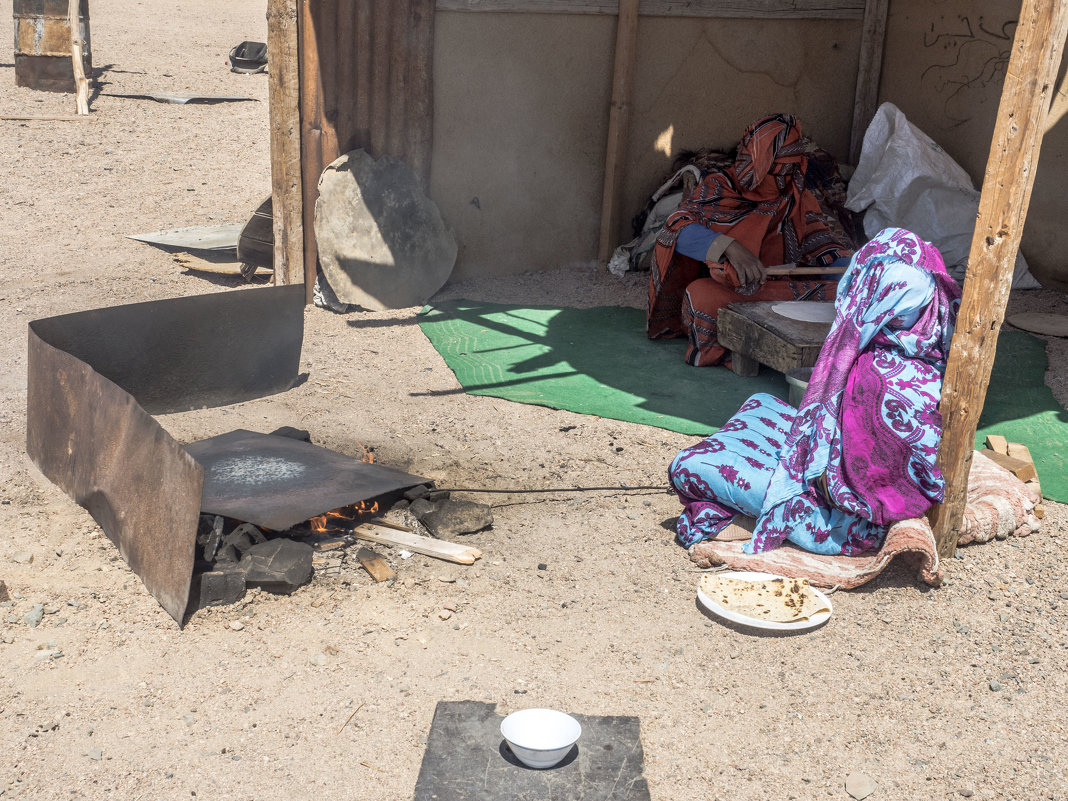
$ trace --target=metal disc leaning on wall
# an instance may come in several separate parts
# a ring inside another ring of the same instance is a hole
[[[340,300],[372,310],[403,308],[425,303],[447,280],[456,261],[457,245],[434,203],[425,195],[416,176],[407,164],[393,157],[374,158],[362,150],[352,151],[334,161],[324,171],[319,182],[319,196],[315,208],[315,230],[319,259],[326,278]]]

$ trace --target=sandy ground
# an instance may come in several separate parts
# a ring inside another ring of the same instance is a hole
[[[91,122],[0,122],[0,474],[0,575],[13,597],[0,611],[0,794],[5,798],[404,799],[412,796],[435,706],[440,700],[488,700],[504,711],[531,706],[640,718],[647,776],[655,800],[845,798],[844,779],[859,770],[879,783],[874,799],[1068,799],[1068,744],[1062,711],[1068,687],[1068,583],[1063,562],[1067,508],[1052,503],[1038,535],[963,549],[942,589],[930,590],[899,566],[860,591],[834,595],[836,613],[827,626],[806,636],[767,638],[737,633],[706,618],[694,604],[698,575],[668,530],[678,503],[662,491],[493,496],[495,527],[469,538],[486,556],[471,568],[386,551],[400,581],[375,586],[358,567],[314,582],[288,598],[251,592],[241,604],[199,613],[180,631],[134,576],[88,514],[42,477],[24,455],[26,323],[32,319],[112,304],[207,292],[238,285],[182,272],[167,254],[123,237],[129,233],[244,219],[269,192],[266,77],[230,74],[223,61],[234,43],[266,38],[263,2],[189,0],[173,3],[93,0],[92,35],[100,88]],[[535,487],[663,484],[666,464],[691,438],[651,428],[466,395],[414,324],[414,310],[339,316],[307,309],[303,384],[275,398],[161,418],[183,443],[239,428],[304,427],[322,444],[353,455],[372,446],[381,462],[433,478],[442,486]],[[602,275],[546,273],[446,287],[445,295],[501,301],[641,304],[643,286]],[[71,98],[16,90],[11,59],[0,59],[0,114],[71,114]],[[256,103],[179,107],[111,96],[153,89],[249,95]],[[1013,309],[1064,310],[1064,296],[1038,291],[1013,300]],[[1068,363],[1062,342],[1051,345],[1051,383],[1064,403]],[[0,41],[11,41],[11,1],[0,2]],[[22,619],[35,603],[46,605],[44,621],[32,629]],[[51,647],[63,653],[56,660],[35,658]]]

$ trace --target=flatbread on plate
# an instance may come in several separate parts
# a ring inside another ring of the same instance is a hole
[[[811,587],[808,580],[803,578],[780,578],[757,580],[747,580],[708,573],[700,579],[700,590],[709,600],[726,610],[761,621],[788,623],[807,620],[817,613],[830,611],[830,606]]]

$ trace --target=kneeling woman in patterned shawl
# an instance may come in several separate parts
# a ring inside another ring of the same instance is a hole
[[[938,406],[961,290],[947,272],[936,248],[903,229],[885,229],[857,253],[839,284],[834,322],[799,410],[767,394],[753,395],[715,435],[679,453],[669,468],[669,478],[685,508],[677,524],[678,541],[686,547],[717,535],[738,512],[758,519],[753,538],[744,549],[750,553],[772,550],[787,540],[811,552],[853,555],[881,547],[890,523],[922,515],[931,505],[944,499],[944,481],[935,463],[943,425]]]
[[[749,125],[740,143],[734,165],[724,172],[707,174],[669,218],[657,239],[650,277],[647,334],[650,339],[687,336],[689,343],[685,361],[694,366],[721,364],[728,353],[718,342],[716,317],[720,308],[734,301],[791,300],[812,289],[818,301],[833,295],[834,280],[793,281],[786,278],[767,279],[765,267],[787,263],[821,267],[844,265],[852,254],[851,247],[837,240],[823,220],[818,199],[804,187],[807,159],[799,122],[791,115],[772,115]]]

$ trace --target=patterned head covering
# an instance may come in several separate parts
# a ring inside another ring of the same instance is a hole
[[[769,266],[795,262],[823,266],[829,265],[841,256],[850,254],[850,248],[836,239],[823,220],[818,199],[803,186],[807,160],[799,121],[791,115],[779,114],[765,117],[751,124],[743,134],[734,165],[725,171],[707,174],[666,223],[660,242],[673,246],[679,230],[689,224],[700,223],[710,230],[730,235]]]
[[[774,191],[776,195],[783,195],[795,186],[799,189],[804,186],[804,175],[807,163],[799,122],[791,115],[778,114],[766,117],[750,125],[746,130],[739,145],[733,170],[737,185],[750,194],[761,188],[761,193]],[[766,188],[761,186],[769,176],[775,176]]]

